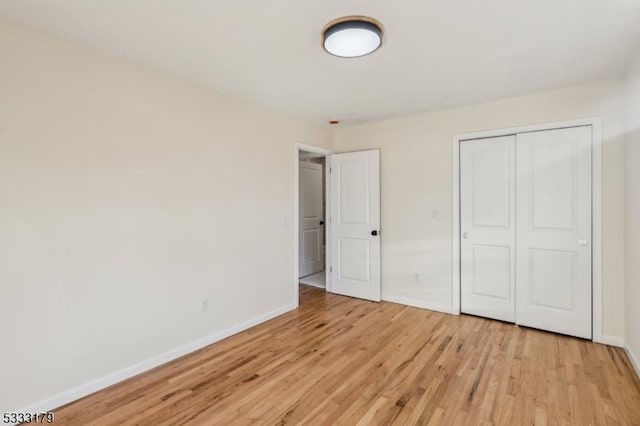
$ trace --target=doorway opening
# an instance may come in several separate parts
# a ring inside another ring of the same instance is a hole
[[[326,157],[322,154],[300,150],[298,159],[299,167],[298,173],[299,191],[298,201],[299,205],[298,212],[299,240],[298,273],[299,283],[325,289],[326,285],[326,273],[325,268],[327,263],[325,259],[327,238],[325,230],[326,204]]]
[[[295,167],[296,178],[295,227],[296,231],[295,294],[297,305],[300,301],[300,290],[309,286],[325,291],[330,289],[329,258],[329,225],[327,219],[329,215],[328,158],[333,152],[329,150],[309,145],[297,144]]]
[[[295,279],[294,284],[296,306],[299,306],[299,293],[300,283],[319,287],[331,293],[379,302],[381,298],[380,246],[380,153],[377,149],[336,154],[328,150],[307,145],[297,144],[295,154],[295,199],[294,203],[295,243]]]

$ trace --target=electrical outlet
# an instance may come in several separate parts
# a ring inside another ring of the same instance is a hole
[[[440,218],[440,213],[438,209],[432,209],[431,214],[432,212],[432,220],[439,220]]]
[[[206,297],[202,299],[201,304],[201,313],[204,313],[209,311],[209,297]]]
[[[418,272],[415,272],[414,275],[414,281],[417,283],[421,283],[423,282],[422,278],[422,274]]]

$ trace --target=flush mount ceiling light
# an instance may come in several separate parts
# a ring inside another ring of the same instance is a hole
[[[347,16],[329,22],[322,31],[324,49],[331,54],[340,57],[350,58],[363,56],[371,53],[377,50],[382,44],[383,28],[382,24],[378,21],[372,18],[363,16]]]

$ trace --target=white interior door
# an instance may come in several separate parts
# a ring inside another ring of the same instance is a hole
[[[330,159],[331,233],[331,292],[380,302],[380,189],[379,150],[365,151],[332,155]]]
[[[518,198],[517,255],[516,289],[517,293],[517,323],[523,325],[591,339],[592,291],[591,207],[592,187],[591,165],[592,127],[586,126],[572,128],[526,133],[517,135]]]
[[[299,162],[299,198],[300,202],[299,211],[299,278],[321,271],[324,266],[323,239],[323,215],[322,164],[308,162]]]
[[[460,142],[460,165],[461,271],[461,312],[515,323],[515,177],[516,139],[514,135]]]

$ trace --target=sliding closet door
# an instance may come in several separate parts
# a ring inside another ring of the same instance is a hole
[[[517,236],[516,307],[518,324],[585,338],[591,338],[591,306],[592,302],[591,277],[591,218],[591,164],[592,128],[588,126],[564,129],[517,134]]]
[[[460,142],[461,181],[461,312],[505,321],[514,322],[515,299],[514,288],[515,230],[515,136],[508,136]]]

